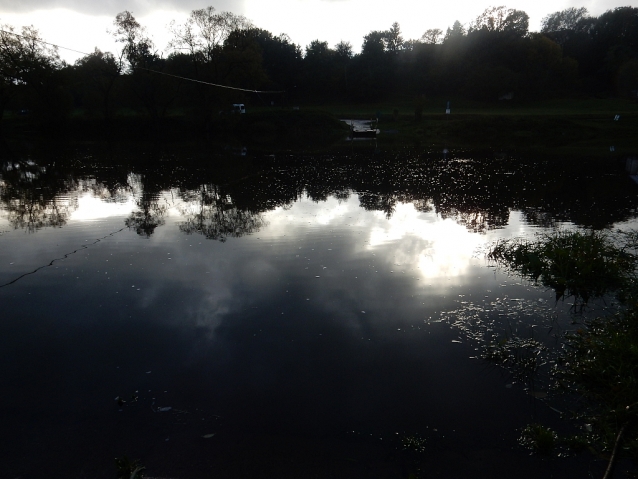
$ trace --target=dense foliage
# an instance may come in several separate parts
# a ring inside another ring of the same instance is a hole
[[[126,10],[115,17],[113,33],[122,50],[113,53],[96,50],[70,66],[59,59],[57,48],[47,45],[32,26],[19,31],[5,24],[0,35],[0,119],[5,111],[29,113],[45,124],[59,124],[74,108],[94,117],[112,119],[116,112],[133,111],[157,120],[174,112],[205,124],[234,102],[293,104],[323,101],[378,101],[393,97],[416,98],[416,109],[424,97],[453,97],[495,102],[500,98],[530,99],[578,95],[601,95],[636,96],[638,88],[638,7],[619,7],[592,18],[585,8],[571,8],[550,14],[543,20],[541,32],[528,32],[529,17],[525,12],[504,7],[489,7],[466,27],[457,22],[444,33],[439,29],[428,29],[419,40],[404,40],[398,22],[385,31],[371,31],[363,40],[360,53],[354,53],[351,43],[341,42],[333,48],[326,42],[316,39],[303,49],[284,34],[277,36],[255,26],[244,17],[209,7],[193,11],[183,26],[174,22],[168,27],[173,37],[167,52],[159,52],[142,25]],[[280,94],[255,94],[254,90],[276,91]],[[205,83],[231,86],[237,89],[211,87]]]

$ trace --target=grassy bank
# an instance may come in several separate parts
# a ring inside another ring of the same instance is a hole
[[[417,104],[413,101],[388,101],[383,103],[299,105],[298,110],[292,107],[248,106],[246,114],[216,114],[205,120],[195,121],[183,112],[173,112],[162,119],[152,119],[135,112],[123,111],[110,121],[88,117],[81,111],[77,111],[63,124],[36,123],[27,117],[7,115],[1,122],[3,138],[43,135],[67,136],[76,139],[100,139],[107,138],[131,140],[155,137],[173,140],[205,139],[277,148],[321,149],[340,143],[348,129],[339,119],[378,119],[377,125],[381,132],[377,139],[380,146],[390,148],[397,146],[464,148],[566,148],[586,151],[595,150],[600,153],[613,147],[616,151],[634,154],[638,146],[638,102],[619,99],[578,99],[531,102],[504,101],[486,104],[458,101],[451,101],[451,114],[445,114],[447,100],[431,99]]]
[[[445,113],[447,101],[443,99],[433,99],[422,103],[420,116],[414,101],[401,101],[362,105],[323,105],[322,108],[340,118],[373,119],[379,118],[378,126],[382,133],[379,137],[379,141],[390,144],[397,143],[436,145],[451,147],[472,147],[490,145],[496,148],[523,147],[536,147],[607,148],[612,147],[634,151],[638,146],[638,102],[621,99],[571,99],[530,102],[502,101],[489,104],[463,101],[450,101],[451,111],[449,115]],[[617,114],[621,117],[614,121]]]

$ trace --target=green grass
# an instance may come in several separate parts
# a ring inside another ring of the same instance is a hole
[[[558,99],[533,102],[516,100],[487,103],[451,99],[451,115],[444,114],[448,98],[426,98],[422,104],[422,115],[419,121],[415,116],[415,99],[398,99],[375,103],[341,103],[299,104],[300,111],[296,112],[304,121],[303,128],[297,128],[295,121],[287,125],[283,117],[292,113],[292,105],[284,107],[248,104],[244,123],[255,123],[252,118],[259,118],[262,123],[251,131],[243,132],[245,137],[254,137],[257,143],[273,143],[282,137],[286,140],[299,133],[313,143],[329,145],[340,140],[341,136],[330,133],[336,129],[326,117],[334,119],[372,119],[380,116],[378,126],[381,132],[377,139],[379,146],[387,148],[408,146],[429,149],[447,148],[544,149],[589,153],[605,153],[614,145],[616,154],[634,154],[638,148],[638,102],[616,98],[602,99]],[[168,113],[158,124],[172,124],[165,134],[175,130],[179,134],[204,135],[204,126],[192,121],[187,112],[175,110]],[[134,136],[149,120],[142,113],[122,108],[116,114],[109,127],[116,130],[122,124],[124,132]],[[70,131],[72,136],[82,136],[90,123],[90,132],[99,130],[99,120],[88,118],[80,111],[75,110],[67,125],[61,129]],[[5,136],[18,133],[28,127],[28,120],[7,113],[3,121]],[[235,132],[221,124],[222,128],[213,127],[213,131],[224,130],[224,136]],[[314,117],[322,121],[306,121],[305,116]],[[612,120],[619,113],[620,121]],[[212,122],[219,123],[219,119],[215,116]]]
[[[520,101],[516,100],[485,103],[451,98],[430,98],[425,100],[423,107],[423,115],[429,116],[444,115],[448,99],[451,105],[451,117],[458,115],[553,116],[576,115],[592,115],[612,118],[616,114],[638,114],[638,105],[637,101],[618,98],[597,99],[593,98],[571,99],[556,99],[537,101]],[[415,103],[412,99],[365,103],[327,103],[314,105],[310,104],[302,105],[303,109],[319,109],[330,112],[336,116],[346,118],[352,117],[366,119],[379,112],[384,116],[391,116],[394,110],[398,110],[400,116],[414,117]]]
[[[445,115],[447,99],[425,99],[420,122],[415,118],[415,102],[411,100],[401,100],[362,104],[332,103],[317,105],[301,105],[302,109],[327,111],[339,118],[370,119],[380,115],[379,127],[382,132],[378,139],[381,145],[404,144],[422,146],[517,148],[575,148],[584,151],[594,148],[604,153],[613,145],[618,152],[634,153],[638,145],[638,102],[618,98],[602,99],[560,99],[531,102],[510,101],[506,102],[482,103],[451,99],[451,115]],[[620,121],[612,120],[617,113],[621,116]]]

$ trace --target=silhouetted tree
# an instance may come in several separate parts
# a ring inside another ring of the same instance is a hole
[[[169,24],[169,29],[173,35],[173,39],[169,42],[169,47],[177,51],[188,54],[197,67],[203,64],[210,64],[215,62],[221,53],[222,46],[232,34],[238,31],[252,29],[253,25],[242,15],[236,15],[230,12],[216,12],[215,7],[210,6],[202,9],[193,10],[184,24],[178,25],[173,21]]]
[[[484,30],[491,32],[511,33],[519,36],[523,36],[527,34],[529,25],[529,16],[523,11],[512,9],[508,9],[502,5],[498,7],[489,7],[472,22],[469,29],[470,32]]]
[[[146,31],[128,10],[117,14],[113,25],[117,28],[113,33],[117,43],[123,43],[122,52],[122,57],[126,59],[128,66],[127,85],[133,101],[145,111],[155,121],[165,116],[169,107],[176,100],[182,81],[168,75],[164,75],[167,64],[166,60],[161,57]]]
[[[260,48],[262,57],[262,65],[269,81],[268,85],[274,90],[284,90],[288,92],[288,95],[293,95],[297,85],[299,83],[303,65],[303,55],[300,47],[292,42],[288,35],[284,34],[276,36],[265,30],[259,29],[252,29],[251,31],[253,38]]]
[[[348,70],[351,64],[352,59],[354,55],[353,52],[351,42],[340,41],[335,47],[335,63],[337,83],[336,88],[342,93],[348,92]]]
[[[452,27],[448,27],[444,38],[444,42],[455,41],[465,36],[467,32],[461,23],[457,19],[454,23]]]
[[[37,30],[31,26],[22,28],[19,35],[11,25],[2,25],[0,35],[0,120],[9,103],[14,101],[14,107],[29,110],[33,121],[43,128],[54,128],[61,125],[69,112],[72,100],[68,92],[64,88],[64,79],[60,72],[63,65],[59,57],[56,47],[52,47],[44,43]]]
[[[384,32],[385,46],[386,51],[390,52],[395,54],[402,49],[404,41],[403,37],[401,35],[400,26],[398,22],[394,22],[389,30]]]
[[[564,31],[576,31],[578,28],[581,21],[589,16],[587,8],[583,7],[580,8],[572,7],[548,15],[543,18],[541,24],[541,33],[552,33]]]
[[[425,31],[421,37],[421,42],[428,44],[437,44],[441,43],[443,36],[443,30],[436,28],[434,29],[429,29]]]
[[[96,48],[94,52],[77,60],[74,66],[74,78],[77,83],[75,88],[80,90],[82,105],[89,113],[98,112],[104,119],[112,119],[115,109],[115,91],[121,76],[123,66],[122,57],[116,58],[111,52],[102,52]]]

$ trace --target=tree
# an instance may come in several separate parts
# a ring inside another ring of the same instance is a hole
[[[11,101],[19,102],[18,108],[30,110],[35,120],[42,126],[47,128],[58,126],[61,120],[65,118],[70,108],[71,99],[68,93],[63,87],[60,72],[64,64],[59,58],[57,47],[51,47],[43,41],[38,32],[33,26],[22,27],[21,33],[17,34],[11,25],[1,25],[0,32],[0,119]]]
[[[118,59],[110,52],[102,52],[96,48],[94,52],[77,60],[74,66],[74,72],[81,89],[83,105],[88,111],[99,111],[104,119],[111,119],[114,112],[114,93],[117,82],[121,75],[123,66],[122,56]]]
[[[317,39],[312,41],[305,49],[305,59],[313,60],[318,59],[324,59],[330,56],[333,52],[329,47],[327,41],[321,41]]]
[[[232,32],[225,41],[223,46],[221,59],[219,63],[219,70],[222,76],[224,83],[240,87],[260,90],[267,78],[262,66],[262,56],[259,46],[250,30],[243,30],[237,29]]]
[[[341,59],[351,59],[353,56],[352,43],[344,41],[340,41],[335,47],[335,52],[337,56]]]
[[[616,79],[619,71],[625,63],[638,56],[638,7],[619,7],[607,11],[597,18],[586,17],[579,20],[576,25],[576,31],[569,34],[562,44],[565,53],[578,61],[581,76],[584,77],[591,93],[604,91],[610,93],[617,88]]]
[[[157,57],[157,51],[153,42],[146,34],[146,29],[139,24],[131,12],[124,11],[117,14],[113,23],[116,28],[115,32],[113,32],[116,42],[123,44],[122,55],[128,62],[131,71],[137,67],[145,67]]]
[[[213,61],[224,43],[232,33],[241,30],[247,30],[253,28],[251,22],[241,15],[236,15],[230,12],[216,12],[214,7],[210,6],[205,8],[191,11],[190,16],[183,25],[179,25],[172,21],[168,27],[174,37],[169,44],[169,48],[189,54],[195,62],[207,63]]]
[[[563,47],[572,38],[580,33],[587,32],[590,28],[592,19],[588,14],[586,7],[578,8],[573,7],[550,14],[543,18],[541,25],[541,32]]]
[[[521,66],[522,78],[522,85],[529,95],[538,96],[551,96],[565,92],[573,92],[578,85],[577,64],[575,60],[565,57],[561,47],[543,34],[532,34],[526,44],[526,57]]]
[[[314,96],[324,96],[332,92],[332,88],[334,80],[334,76],[336,53],[334,50],[330,49],[326,41],[314,40],[305,48],[304,62],[304,71],[305,75],[304,84],[306,89]]]
[[[421,42],[428,44],[440,44],[443,36],[443,30],[436,28],[434,29],[427,29],[421,37]]]
[[[334,63],[337,71],[336,76],[338,78],[337,85],[340,91],[345,92],[348,90],[348,68],[354,55],[352,50],[352,46],[350,42],[342,41],[335,46],[335,58]]]
[[[227,12],[218,12],[211,6],[200,9],[192,10],[186,21],[182,25],[172,21],[168,27],[173,36],[168,46],[172,51],[172,59],[181,63],[190,62],[192,67],[187,69],[189,77],[211,83],[249,87],[253,88],[262,84],[266,78],[262,67],[260,47],[254,38],[258,35],[252,23],[243,16]],[[190,114],[194,114],[198,121],[209,122],[213,111],[226,108],[231,101],[236,101],[236,92],[215,88],[208,85],[190,83],[184,86],[187,94],[183,95],[189,109]]]
[[[578,28],[579,22],[589,16],[587,8],[583,7],[580,8],[572,7],[564,10],[555,12],[544,17],[541,22],[541,32],[543,33],[556,32],[568,30],[574,31]]]
[[[529,17],[524,11],[512,9],[508,9],[503,5],[498,7],[489,7],[472,22],[470,26],[470,32],[475,31],[480,31],[512,33],[520,36],[524,36],[528,33]]]
[[[381,31],[372,31],[364,36],[364,40],[362,45],[361,54],[364,55],[368,55],[377,56],[382,55],[385,50],[385,32]]]
[[[608,10],[599,17],[597,19],[589,33],[597,44],[598,42],[605,51],[617,45],[623,45],[629,47],[638,55],[638,8],[634,7],[619,7],[612,10]]]
[[[298,83],[302,69],[303,59],[301,48],[292,42],[290,38],[285,34],[275,36],[271,33],[265,30],[255,28],[250,30],[254,41],[258,44],[261,51],[263,67],[273,89],[278,90],[285,90],[289,91],[293,90]]]
[[[453,41],[461,38],[466,35],[466,31],[462,24],[458,20],[454,22],[452,28],[448,27],[443,42],[447,42],[451,40]]]
[[[353,92],[361,98],[366,100],[377,99],[390,91],[392,79],[396,68],[396,49],[391,53],[387,50],[389,31],[372,31],[364,37],[361,54],[355,58],[353,76],[355,80],[351,84],[357,85]],[[395,44],[403,43],[397,23]]]
[[[400,26],[398,22],[394,22],[389,30],[384,32],[385,36],[385,47],[386,51],[393,53],[397,53],[402,48],[404,41],[403,37],[401,35]]]
[[[117,42],[123,44],[121,55],[128,61],[128,74],[126,78],[129,89],[133,94],[133,100],[141,106],[154,121],[165,116],[168,108],[174,101],[183,82],[169,75],[163,74],[168,62],[159,55],[152,40],[147,36],[146,29],[139,24],[130,11],[124,11],[117,14],[113,25],[117,28],[113,34]]]

